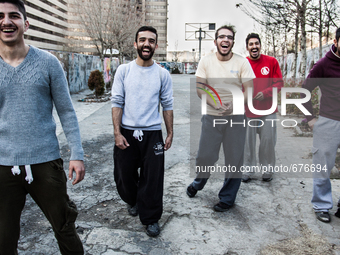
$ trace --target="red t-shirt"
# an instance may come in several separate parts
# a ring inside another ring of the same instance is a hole
[[[254,85],[253,92],[253,97],[255,97],[258,92],[262,92],[264,96],[264,100],[262,101],[257,100],[253,100],[253,105],[255,109],[260,110],[267,110],[271,108],[272,104],[272,88],[277,86],[277,94],[283,86],[282,74],[277,60],[273,57],[261,54],[260,58],[257,60],[251,60],[248,56],[247,58],[254,72],[256,77],[253,81]],[[245,113],[247,117],[255,118],[261,116],[251,113],[247,105],[245,105]],[[277,109],[273,112],[277,112]]]

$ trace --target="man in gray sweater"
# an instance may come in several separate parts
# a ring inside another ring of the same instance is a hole
[[[112,89],[112,116],[114,128],[115,143],[114,152],[114,175],[118,193],[125,202],[130,205],[129,211],[130,215],[135,216],[139,215],[142,224],[146,225],[146,231],[149,236],[157,236],[160,232],[158,221],[162,214],[162,206],[164,171],[164,152],[170,148],[173,137],[173,103],[172,82],[169,72],[156,64],[152,59],[153,54],[157,46],[157,31],[152,27],[144,26],[137,31],[134,46],[137,50],[138,55],[136,60],[118,67]],[[159,111],[159,103],[163,109],[163,115],[167,132],[165,143],[163,142],[161,126],[161,117]],[[140,168],[140,174],[138,174],[138,168]]]
[[[71,155],[69,167],[69,179],[73,180],[73,172],[77,173],[73,185],[84,179],[85,171],[83,160],[83,154],[77,118],[70,97],[64,72],[57,58],[46,52],[25,44],[24,35],[29,26],[24,5],[21,0],[0,0],[0,254],[12,255],[17,253],[17,245],[20,234],[20,215],[25,203],[26,196],[28,192],[41,209],[51,224],[60,249],[62,254],[84,254],[83,247],[75,229],[74,222],[77,216],[77,211],[75,205],[68,197],[66,187],[67,179],[63,167],[63,162],[60,157],[59,146],[56,134],[56,125],[52,115],[53,103],[55,106],[71,149]]]

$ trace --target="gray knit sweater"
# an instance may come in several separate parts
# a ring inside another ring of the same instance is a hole
[[[81,143],[77,118],[70,97],[68,89],[67,82],[64,72],[57,58],[51,54],[31,46],[29,52],[23,62],[18,66],[14,68],[6,63],[0,58],[0,165],[12,166],[17,165],[28,165],[46,162],[60,158],[59,146],[56,134],[56,125],[52,115],[53,103],[54,103],[71,150],[71,160],[83,160],[83,151]]]

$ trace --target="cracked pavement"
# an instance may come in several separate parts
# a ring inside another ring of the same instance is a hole
[[[223,180],[219,178],[211,178],[203,191],[199,191],[196,197],[190,199],[184,191],[193,178],[190,174],[190,166],[194,160],[200,131],[200,121],[192,122],[190,130],[190,79],[194,75],[172,75],[174,86],[174,139],[172,147],[165,155],[166,163],[164,194],[164,209],[160,224],[162,231],[159,237],[155,238],[148,237],[138,218],[129,216],[126,205],[120,198],[116,190],[113,175],[113,131],[110,102],[100,103],[86,103],[76,101],[91,92],[88,90],[72,95],[79,122],[85,155],[86,175],[82,182],[74,186],[68,183],[68,194],[78,207],[79,213],[76,223],[78,232],[87,254],[91,255],[150,254],[154,255],[185,254],[263,254],[268,245],[279,244],[302,236],[301,226],[306,226],[312,233],[323,236],[330,247],[330,254],[339,254],[340,238],[340,220],[333,215],[337,208],[331,209],[332,221],[329,225],[316,220],[310,201],[312,193],[312,179],[305,176],[298,177],[279,173],[275,174],[272,182],[262,182],[260,175],[249,183],[242,183],[234,206],[230,211],[223,213],[214,212],[212,208],[218,201],[218,192],[222,185]],[[18,247],[20,254],[60,254],[52,229],[37,205],[28,196],[21,218],[21,234]],[[295,137],[292,129],[278,125],[278,139],[276,148],[277,164],[288,166],[292,163],[312,164],[312,160],[308,156],[312,141],[312,137]],[[68,168],[69,151],[65,137],[56,118],[57,130],[65,172]],[[338,180],[332,180],[333,198],[335,205],[340,194],[340,184]],[[295,253],[299,254],[321,254],[319,253]],[[285,118],[278,115],[280,119]]]

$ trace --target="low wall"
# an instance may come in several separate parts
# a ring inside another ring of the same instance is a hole
[[[87,83],[91,71],[96,70],[104,71],[104,81],[108,83],[120,63],[117,58],[110,59],[105,57],[104,64],[104,70],[102,70],[99,56],[87,55],[73,53],[69,53],[54,51],[48,51],[58,58],[65,72],[65,74],[68,80],[70,93],[76,93],[88,88]],[[177,70],[182,74],[195,74],[197,67],[197,63],[191,62],[156,62],[161,66],[166,69],[171,73],[175,70]],[[285,78],[292,78],[294,73],[294,55],[293,53],[286,56],[277,57],[282,73]],[[307,56],[306,77],[313,66],[319,59],[318,47],[307,51]],[[303,78],[300,73],[301,67],[301,52],[299,52],[297,61],[298,67],[296,74],[296,78]],[[330,50],[331,44],[323,46],[322,55],[323,56]]]
[[[313,66],[319,59],[319,50],[318,48],[314,48],[307,51],[307,61],[306,68],[305,77],[301,77],[301,60],[302,56],[301,52],[298,53],[297,64],[298,66],[295,78],[305,78],[307,77],[309,72]],[[292,53],[285,56],[283,56],[277,57],[278,62],[279,62],[282,73],[285,78],[292,78],[295,70],[294,69],[294,60],[295,56],[294,53]],[[330,50],[331,46],[331,44],[327,45],[324,45],[322,49],[322,56],[323,56]]]
[[[65,72],[68,81],[70,93],[76,93],[83,90],[88,88],[87,84],[89,77],[90,73],[94,70],[98,70],[102,71],[100,59],[98,56],[78,54],[76,53],[69,53],[53,51],[48,51],[52,54],[57,57],[61,64]],[[104,81],[106,82],[110,81],[112,74],[117,68],[119,63],[118,59],[114,58],[111,61],[109,58],[105,58],[104,63]]]
[[[178,69],[179,73],[184,74],[195,74],[197,67],[197,63],[193,62],[156,62],[171,73],[175,72],[173,71],[177,69]]]

